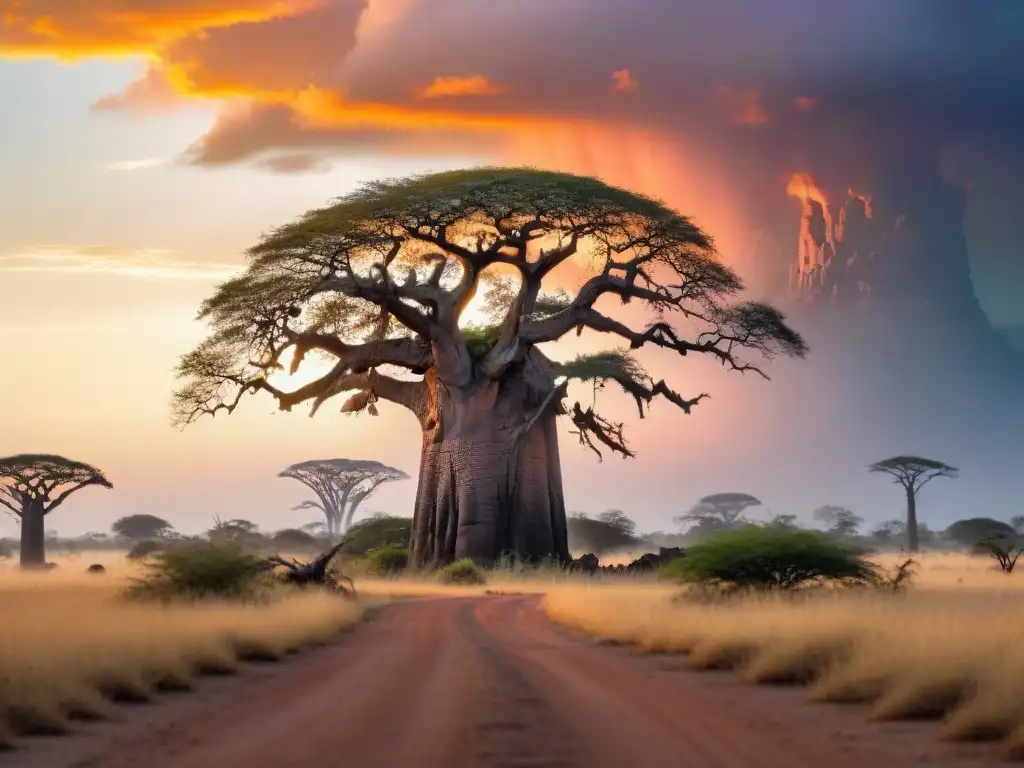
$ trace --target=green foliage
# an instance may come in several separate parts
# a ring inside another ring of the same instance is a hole
[[[368,570],[379,575],[391,575],[406,569],[408,562],[408,550],[403,547],[385,547],[370,551],[367,556],[367,564]]]
[[[245,599],[257,596],[266,579],[267,570],[262,559],[236,545],[207,542],[194,542],[172,546],[145,562],[146,573],[141,578],[135,579],[126,591],[128,597],[168,600],[181,599]]]
[[[752,526],[725,533],[689,547],[686,557],[671,562],[665,566],[662,574],[669,578],[709,586],[721,586],[744,589],[787,590],[810,584],[834,581],[853,583],[876,583],[878,576],[875,567],[835,540],[816,532]]]
[[[466,343],[471,355],[478,359],[484,357],[498,342],[500,334],[500,326],[496,324],[470,324],[460,329],[462,337]]]
[[[409,548],[413,519],[377,514],[355,524],[347,531],[342,540],[341,554],[351,558],[366,556],[370,550],[392,547]]]
[[[136,543],[129,551],[126,556],[129,560],[139,560],[152,555],[163,550],[165,545],[160,542],[151,540],[145,540]]]
[[[645,383],[649,381],[648,374],[635,358],[627,350],[611,350],[594,353],[578,355],[570,361],[552,364],[554,375],[582,381],[600,382],[611,379],[620,383],[627,382]]]
[[[456,561],[438,570],[438,580],[445,584],[478,585],[486,584],[486,580],[482,571],[471,559],[466,558]]]

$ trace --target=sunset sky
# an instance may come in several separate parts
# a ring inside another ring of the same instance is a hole
[[[1024,5],[1019,2],[752,0],[107,0],[0,0],[0,333],[0,455],[49,451],[96,464],[108,472],[114,491],[86,489],[47,523],[66,534],[105,529],[120,515],[146,511],[166,517],[185,531],[200,530],[214,517],[247,517],[271,529],[314,519],[287,509],[305,498],[299,485],[274,476],[292,461],[335,456],[379,459],[415,474],[419,445],[413,417],[386,407],[379,418],[273,413],[272,401],[254,398],[236,413],[177,431],[168,423],[174,364],[205,332],[193,318],[200,301],[243,264],[243,251],[263,233],[369,179],[489,163],[528,164],[593,175],[667,200],[714,234],[724,259],[744,275],[754,298],[773,297],[797,249],[800,205],[786,194],[786,179],[807,172],[835,191],[872,188],[891,141],[901,141],[970,193],[966,224],[975,292],[994,325],[1024,325],[1024,216]],[[900,515],[899,494],[862,471],[876,456],[842,448],[813,469],[820,483],[794,490],[790,477],[807,470],[807,459],[795,452],[763,462],[765,440],[800,420],[771,406],[773,392],[800,378],[799,369],[782,365],[773,384],[721,375],[706,364],[646,357],[657,372],[714,398],[689,417],[663,406],[629,433],[639,458],[598,462],[566,433],[561,444],[569,509],[623,508],[647,530],[672,529],[670,518],[705,493],[734,489],[759,495],[773,511],[808,515],[819,504],[848,502],[873,521]],[[368,507],[410,514],[415,482],[388,486]],[[774,257],[759,257],[756,245],[767,231],[779,241]],[[608,393],[609,411],[628,418],[630,403]],[[948,517],[970,494],[959,489],[939,511]],[[14,534],[16,523],[0,517],[0,534]]]

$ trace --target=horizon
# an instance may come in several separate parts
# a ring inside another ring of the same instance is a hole
[[[672,519],[708,493],[751,492],[770,510],[806,520],[825,503],[847,506],[873,524],[904,516],[903,495],[866,468],[886,456],[917,452],[960,466],[961,478],[924,489],[919,514],[934,530],[973,515],[1008,518],[1024,508],[1012,460],[1024,434],[1010,422],[988,448],[937,406],[935,431],[919,431],[909,419],[868,435],[862,406],[830,400],[828,389],[842,374],[836,342],[782,289],[799,252],[802,202],[786,192],[793,173],[813,176],[836,211],[848,189],[875,195],[880,209],[905,192],[894,176],[962,190],[971,290],[988,324],[1009,331],[1024,328],[1024,224],[1015,213],[1024,203],[1024,21],[1010,1],[973,8],[914,1],[890,9],[844,0],[825,10],[811,0],[787,0],[771,10],[753,0],[703,4],[644,0],[630,11],[611,0],[569,0],[534,30],[528,12],[546,7],[538,0],[486,12],[464,0],[428,7],[424,0],[312,0],[296,3],[163,1],[157,7],[121,0],[127,18],[68,0],[0,0],[0,89],[11,133],[0,149],[0,341],[8,361],[0,371],[0,454],[57,453],[104,469],[114,488],[83,490],[45,522],[63,535],[105,530],[125,514],[148,513],[167,519],[182,533],[204,528],[214,516],[250,519],[264,529],[292,528],[318,518],[288,511],[308,496],[300,485],[275,476],[292,462],[329,457],[375,459],[404,470],[414,479],[382,488],[365,507],[411,517],[420,449],[416,420],[392,406],[376,417],[339,415],[335,403],[311,420],[303,407],[277,414],[271,398],[252,397],[235,412],[177,430],[169,424],[175,365],[206,333],[194,315],[219,284],[244,268],[244,253],[265,233],[372,180],[484,165],[528,165],[591,176],[662,200],[714,236],[721,256],[749,286],[747,298],[772,300],[806,321],[812,352],[806,361],[774,361],[766,368],[772,382],[722,372],[711,363],[645,352],[641,358],[657,377],[712,396],[688,416],[661,402],[641,421],[629,396],[609,390],[598,395],[610,418],[624,420],[637,458],[594,457],[560,424],[559,437],[567,510],[622,509],[644,531],[674,531]],[[466,32],[495,25],[535,41],[528,52],[500,49]],[[558,360],[609,345],[590,331],[552,348]],[[1016,387],[1005,374],[980,371],[968,405],[987,402],[989,386]],[[889,375],[886,361],[858,358],[866,380]],[[814,22],[819,46],[803,46],[798,16]],[[579,263],[559,279],[573,289],[585,271]],[[16,536],[19,523],[0,515],[0,536]],[[572,391],[589,403],[586,384]]]

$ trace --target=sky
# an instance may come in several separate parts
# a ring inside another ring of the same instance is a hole
[[[1024,325],[1024,216],[1024,5],[1016,0],[903,0],[897,3],[805,0],[630,0],[89,0],[0,0],[0,101],[6,137],[0,145],[0,365],[0,454],[52,451],[104,468],[115,490],[83,490],[48,523],[65,534],[105,529],[121,515],[144,511],[166,517],[183,530],[199,530],[218,517],[246,517],[272,529],[313,519],[288,509],[305,498],[300,486],[275,474],[293,461],[332,456],[379,459],[415,474],[420,446],[412,417],[386,407],[379,418],[274,413],[271,402],[254,398],[236,413],[178,431],[169,426],[174,364],[205,332],[194,316],[201,300],[245,263],[243,253],[260,234],[371,179],[486,164],[526,164],[592,175],[668,201],[714,235],[723,259],[745,278],[752,298],[775,298],[797,247],[800,205],[784,192],[793,172],[811,173],[833,195],[851,187],[897,197],[898,175],[940,178],[967,192],[964,222],[974,292],[995,326]],[[662,406],[653,418],[629,424],[637,459],[598,462],[565,431],[561,440],[569,509],[623,508],[647,530],[673,528],[669,519],[705,493],[736,489],[756,494],[774,511],[808,516],[818,504],[847,503],[874,521],[900,515],[899,493],[863,471],[876,444],[862,441],[821,454],[803,414],[772,403],[815,369],[776,365],[773,383],[722,374],[709,365],[654,356],[645,361],[713,398],[688,417]],[[937,518],[955,519],[985,478],[977,475],[932,498]],[[415,482],[389,485],[368,506],[408,514]],[[605,394],[610,412],[628,416],[630,404]],[[782,431],[794,433],[783,452],[767,449]],[[756,247],[767,233],[779,245],[768,257]],[[839,419],[821,397],[815,414]],[[14,534],[16,523],[0,518],[0,534]],[[797,482],[811,467],[815,483]]]

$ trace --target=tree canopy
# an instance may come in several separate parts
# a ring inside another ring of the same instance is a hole
[[[173,526],[168,521],[156,516],[147,514],[136,514],[123,517],[115,521],[111,526],[111,530],[118,536],[135,541],[160,538],[173,530]]]
[[[945,530],[944,535],[949,540],[966,547],[974,547],[984,540],[991,539],[1013,539],[1017,537],[1017,530],[1008,523],[990,518],[980,517],[960,520],[953,523]]]
[[[701,525],[712,527],[718,526],[724,529],[729,529],[739,522],[745,509],[755,506],[760,506],[763,502],[749,494],[733,492],[725,492],[708,495],[700,499],[696,505],[687,512],[673,519],[679,523]]]
[[[612,550],[633,547],[639,544],[640,540],[636,535],[636,524],[620,510],[608,510],[592,518],[582,512],[568,516],[568,533],[569,545],[572,550],[600,555]]]
[[[49,454],[21,454],[0,459],[0,504],[16,516],[21,517],[30,508],[35,508],[46,514],[56,508],[78,489],[93,485],[108,488],[114,487],[100,470],[88,464]]]
[[[733,370],[761,372],[756,359],[777,354],[803,356],[807,346],[776,309],[760,303],[725,303],[743,289],[738,276],[715,258],[713,240],[691,221],[657,201],[589,178],[527,168],[478,168],[371,183],[266,235],[250,252],[246,273],[222,285],[198,315],[211,324],[211,335],[182,360],[177,371],[184,383],[175,396],[175,420],[185,425],[208,413],[232,412],[246,393],[269,392],[283,411],[308,401],[313,414],[326,400],[349,391],[342,412],[374,412],[380,398],[406,406],[426,424],[431,418],[429,388],[401,373],[427,374],[449,388],[466,388],[481,380],[496,380],[531,355],[535,346],[585,328],[613,335],[629,347],[568,362],[546,374],[561,379],[556,389],[540,380],[538,406],[559,408],[570,378],[613,381],[636,399],[639,415],[658,396],[687,411],[705,396],[684,397],[650,376],[631,359],[631,351],[648,345],[686,354],[708,354]],[[631,455],[619,426],[578,403],[568,411],[582,443],[597,450],[596,442],[624,455]],[[543,291],[542,284],[555,269],[577,254],[591,261],[594,275],[574,294]],[[459,320],[486,275],[490,276],[489,304],[497,323],[476,335],[459,328]],[[646,304],[655,320],[639,331],[594,307],[606,294]],[[331,360],[331,370],[309,383],[287,391],[272,376],[286,361],[291,353],[290,370],[295,372],[310,353]],[[668,321],[670,313],[695,328],[689,339]]]
[[[317,501],[308,500],[297,505],[294,509],[319,509],[325,516],[329,533],[342,533],[347,529],[360,505],[385,483],[409,479],[408,473],[375,460],[363,460],[336,458],[305,461],[292,465],[279,473],[279,477],[295,479],[307,486],[317,495]]]
[[[957,477],[959,470],[942,462],[917,456],[897,456],[872,464],[868,471],[886,473],[893,477],[895,483],[903,485],[909,492],[916,493],[924,484],[937,477]]]

